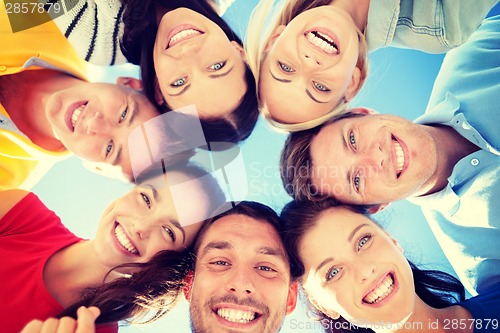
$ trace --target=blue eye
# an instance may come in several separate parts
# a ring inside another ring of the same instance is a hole
[[[270,272],[274,272],[275,270],[268,266],[260,265],[262,266],[257,266],[256,268],[263,271]]]
[[[121,113],[119,123],[120,123],[126,118],[128,111],[128,107]]]
[[[146,194],[141,192],[140,194],[144,202],[147,204],[148,208],[152,207],[151,206],[151,202],[149,198]]]
[[[217,261],[212,262],[212,264],[220,266],[229,266],[229,263],[225,261],[221,260],[217,260]]]
[[[357,174],[354,178],[354,179],[353,183],[356,190],[357,191],[359,190],[360,184],[360,178]]]
[[[112,142],[108,143],[108,144],[106,148],[105,156],[108,157],[111,152],[113,148],[113,143]]]
[[[359,250],[368,243],[368,242],[372,237],[372,235],[367,235],[363,237],[359,240],[358,245],[358,250]]]
[[[174,81],[171,85],[171,86],[175,87],[179,87],[184,85],[187,81],[186,77],[181,77],[183,78],[180,78]]]
[[[296,71],[291,67],[287,65],[280,62],[278,62],[278,64],[282,71],[286,73],[292,73]]]
[[[349,141],[352,147],[355,148],[356,148],[356,141],[354,133],[351,131],[349,134]]]
[[[313,80],[313,84],[315,88],[315,89],[321,92],[329,92],[330,90],[329,88],[322,84],[318,83],[314,81]]]
[[[209,68],[214,71],[218,71],[222,69],[222,67],[223,69],[226,63],[226,61],[222,61],[224,62],[218,62],[210,66]]]
[[[333,267],[327,272],[326,277],[326,281],[329,281],[336,277],[340,272],[341,269],[339,268]]]

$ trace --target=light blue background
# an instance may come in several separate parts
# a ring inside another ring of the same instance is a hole
[[[387,48],[370,54],[371,68],[369,78],[353,104],[372,108],[382,113],[390,113],[413,119],[420,115],[425,109],[433,84],[444,55],[432,55],[410,50]],[[98,176],[84,169],[77,158],[73,157],[56,165],[38,185],[33,189],[51,209],[58,213],[64,223],[77,235],[87,238],[93,238],[101,213],[107,204],[127,191],[130,185]],[[261,118],[256,129],[248,140],[241,145],[242,155],[244,159],[247,173],[249,193],[246,200],[255,200],[265,203],[279,211],[290,199],[283,191],[278,170],[279,155],[286,136],[271,129]],[[402,245],[407,256],[416,263],[428,267],[452,272],[428,227],[418,207],[404,201],[395,203],[376,217]],[[164,318],[158,322],[150,325],[120,329],[124,332],[189,332],[187,303],[182,298],[178,306]],[[257,1],[253,0],[237,0],[225,16],[233,27],[243,36],[250,11]],[[107,70],[96,68],[92,73],[93,80],[113,82],[116,75],[138,76],[137,67],[126,65]],[[321,332],[313,329],[295,329],[298,322],[305,324],[308,319],[299,307],[285,322],[281,332]],[[500,6],[496,5],[494,12],[500,14]]]

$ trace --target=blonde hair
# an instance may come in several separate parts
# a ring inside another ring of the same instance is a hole
[[[259,92],[259,79],[261,66],[266,57],[267,53],[265,49],[274,30],[280,25],[287,25],[291,20],[304,11],[321,6],[328,5],[333,1],[329,0],[260,0],[258,4],[251,13],[244,45],[246,50],[247,62],[255,77],[259,107],[260,112],[264,117],[274,128],[282,131],[291,132],[299,131],[309,129],[315,127],[336,116],[344,114],[347,109],[347,102],[343,99],[330,111],[326,114],[314,119],[307,121],[293,124],[285,123],[273,119],[269,111],[260,99]],[[356,65],[360,70],[360,82],[355,92],[356,93],[360,90],[365,81],[368,71],[368,49],[364,34],[357,28],[359,40],[359,53]]]

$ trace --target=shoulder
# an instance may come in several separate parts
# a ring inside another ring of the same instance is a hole
[[[0,194],[0,219],[4,216],[19,202],[31,192],[19,189],[11,189],[13,190],[1,191]]]

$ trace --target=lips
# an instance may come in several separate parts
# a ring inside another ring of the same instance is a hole
[[[167,49],[172,47],[184,41],[204,34],[204,32],[198,28],[191,25],[182,24],[178,26],[171,30],[167,39]]]
[[[88,104],[88,100],[84,102],[78,102],[71,105],[68,109],[65,115],[65,121],[67,126],[71,132],[74,132],[79,119],[82,112]]]
[[[305,32],[304,35],[307,41],[312,45],[323,52],[329,55],[340,54],[340,52],[338,40],[334,33],[327,29],[322,28],[319,28],[311,30]]]
[[[254,326],[258,323],[260,318],[262,317],[262,313],[258,312],[252,307],[245,306],[241,306],[231,303],[223,303],[225,304],[220,304],[212,309],[218,320],[223,326],[228,327],[234,329],[242,329],[244,330]]]
[[[221,308],[217,309],[216,314],[221,317],[228,321],[238,323],[246,323],[250,322],[255,319],[257,315],[256,312],[250,311],[240,310],[229,308]]]
[[[396,173],[396,177],[399,178],[405,169],[406,169],[407,161],[405,157],[405,152],[401,144],[397,139],[396,137],[392,136],[391,142],[393,150],[394,153],[393,158],[394,169]]]
[[[139,251],[130,238],[129,238],[124,229],[118,222],[115,222],[114,234],[118,242],[121,247],[122,252],[124,251],[129,252],[125,254],[128,254],[136,256],[140,255]]]
[[[394,277],[391,272],[383,278],[381,282],[377,284],[374,288],[363,297],[363,302],[371,305],[376,304],[381,302],[391,295],[394,290],[395,284]]]

